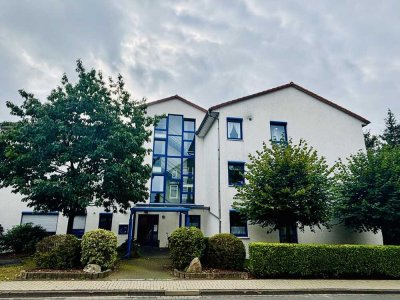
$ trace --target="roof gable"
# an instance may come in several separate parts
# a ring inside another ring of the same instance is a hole
[[[270,89],[257,93],[225,102],[219,104],[211,107],[208,111],[211,111],[227,106],[244,101],[257,97],[268,94],[288,88],[292,87],[312,97],[317,100],[322,102],[343,112],[357,119],[363,123],[363,125],[369,125],[370,121],[336,104],[331,101],[316,94],[292,82],[290,83]]]
[[[205,113],[207,110],[200,106],[178,95],[173,95],[175,96],[172,96],[158,100],[150,102],[147,103],[147,106],[151,106],[157,104],[165,102],[172,100],[178,100],[183,102],[188,105],[193,107]]]

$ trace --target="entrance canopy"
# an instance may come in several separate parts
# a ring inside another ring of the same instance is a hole
[[[191,208],[189,207],[177,206],[167,205],[163,206],[159,205],[155,206],[136,206],[131,208],[131,212],[129,220],[128,233],[128,241],[127,246],[126,253],[125,257],[127,258],[130,256],[132,240],[134,236],[135,217],[136,213],[141,212],[175,212],[179,213],[179,228],[182,224],[181,216],[182,212],[185,216],[185,226],[188,227],[189,223],[188,213]]]

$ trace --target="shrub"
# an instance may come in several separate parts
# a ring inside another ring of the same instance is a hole
[[[169,248],[173,266],[178,269],[183,269],[187,267],[190,263],[192,259],[196,257],[200,258],[202,256],[205,246],[204,237],[200,229],[193,227],[182,227],[177,229],[173,232],[169,238]]]
[[[286,244],[266,243],[256,242],[249,245],[249,269],[256,277],[263,278],[289,277],[314,278],[400,278],[400,246],[394,246],[347,245],[321,245],[299,244]]]
[[[133,258],[137,258],[141,256],[140,253],[140,246],[137,242],[136,240],[132,240],[131,245],[131,252],[129,257]],[[125,242],[121,244],[121,245],[117,247],[117,252],[119,257],[123,257],[127,254],[126,253],[128,242],[128,240],[125,240]]]
[[[113,232],[106,230],[100,229],[89,231],[83,235],[81,245],[82,249],[81,254],[81,261],[83,265],[92,264],[98,264],[103,269],[108,269],[113,267],[117,258],[117,237]]]
[[[56,269],[71,269],[80,267],[80,241],[73,235],[68,234],[64,235],[57,235],[46,237],[39,242],[36,247],[36,252],[34,258],[35,263],[37,268]]]
[[[244,266],[246,255],[245,247],[242,241],[237,237],[231,234],[225,233],[220,233],[222,234],[217,234],[209,238],[208,251],[207,255],[208,259],[208,265],[211,267],[223,269],[242,270]]]
[[[2,225],[0,223],[0,237],[3,235],[4,231],[4,229]]]
[[[37,225],[35,226],[30,223],[15,226],[10,229],[2,236],[1,241],[1,251],[10,251],[14,252],[18,254],[33,254],[36,249],[36,244],[45,237],[49,235],[48,234],[45,229]]]

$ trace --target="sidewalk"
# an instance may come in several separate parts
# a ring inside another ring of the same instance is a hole
[[[16,281],[0,282],[0,298],[9,297],[29,297],[61,296],[107,295],[112,296],[123,295],[138,295],[169,296],[212,295],[223,294],[227,295],[248,294],[291,294],[312,293],[319,294],[342,293],[392,293],[400,294],[400,280],[281,280],[278,279],[274,280],[130,280],[108,281]]]

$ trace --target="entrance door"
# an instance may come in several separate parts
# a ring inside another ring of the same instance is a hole
[[[138,226],[137,239],[138,243],[142,246],[150,246],[157,247],[159,246],[158,233],[159,215],[142,214],[138,216]]]

